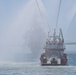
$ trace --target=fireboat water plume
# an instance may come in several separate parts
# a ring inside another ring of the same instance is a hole
[[[40,14],[38,8],[37,4],[36,6],[36,1],[34,0],[30,0],[27,4],[26,6],[25,4],[18,14],[14,19],[7,29],[4,33],[0,38],[0,60],[3,61],[23,61],[27,60],[27,56],[25,55],[29,54],[29,56],[34,58],[36,56],[37,56],[36,59],[38,56],[43,47],[43,43],[45,38],[47,35],[48,27],[46,22],[45,21],[45,25],[43,25]],[[44,17],[45,14],[46,16],[45,12],[46,12],[42,2],[40,1],[42,0],[38,0],[39,5],[41,9],[40,9]],[[44,18],[44,22],[46,18],[42,17]]]

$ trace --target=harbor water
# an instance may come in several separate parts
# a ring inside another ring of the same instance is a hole
[[[76,54],[72,54],[70,55],[69,56],[69,60],[68,65],[64,66],[41,66],[39,62],[26,62],[22,63],[18,62],[19,63],[0,63],[0,75],[76,75],[76,68],[75,63],[76,59],[75,61]],[[71,59],[73,60],[70,60]]]

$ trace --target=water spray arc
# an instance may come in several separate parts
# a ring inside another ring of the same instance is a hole
[[[58,26],[59,15],[60,13],[60,9],[62,1],[63,0],[60,0],[58,11],[57,18],[56,22],[55,33],[56,34]]]
[[[67,26],[65,30],[64,35],[65,35],[67,31],[70,26],[71,22],[73,19],[76,13],[75,13],[72,18],[70,22]]]
[[[40,9],[40,7],[38,1],[39,0],[35,0],[38,8],[39,10],[39,11],[41,18],[43,25],[46,25],[43,18],[42,13]],[[47,21],[47,23],[49,31],[50,33],[52,29],[51,30],[50,25]]]

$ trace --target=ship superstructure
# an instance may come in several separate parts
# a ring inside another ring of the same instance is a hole
[[[67,63],[67,53],[66,55],[65,50],[64,40],[63,36],[61,28],[59,34],[60,35],[56,35],[55,31],[54,34],[50,36],[51,35],[48,35],[48,39],[46,40],[46,44],[44,48],[45,52],[41,54],[40,61],[41,61],[41,65],[66,65]]]

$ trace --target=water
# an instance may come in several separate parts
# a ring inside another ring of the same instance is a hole
[[[0,63],[0,75],[75,75],[76,73],[76,66],[75,65],[76,63],[74,63],[75,61],[76,53],[75,55],[73,54],[69,54],[69,58],[68,62],[69,60],[68,65],[64,66],[42,66],[41,67],[40,62],[30,62],[18,63],[20,62],[16,63]],[[73,60],[70,60],[71,59]]]
[[[76,53],[70,54],[72,53],[68,54],[68,64],[71,65],[76,65]]]
[[[17,14],[11,22],[11,23],[8,24],[7,28],[6,29],[4,25],[4,28],[1,30],[4,30],[0,33],[2,34],[0,37],[0,61],[25,61],[27,60],[26,57],[27,59],[26,55],[29,54],[30,56],[30,57],[34,58],[35,56],[39,57],[38,56],[41,52],[44,46],[42,45],[44,45],[44,41],[46,37],[48,34],[48,27],[46,22],[44,26],[40,15],[40,14],[37,4],[36,5],[36,0],[29,0],[28,3],[22,6],[21,7],[17,13]],[[41,0],[38,0],[38,3],[40,7],[41,13],[42,11],[42,16],[45,23],[46,17],[45,8]]]
[[[0,63],[0,75],[75,75],[76,73],[76,66],[41,66],[38,64],[28,63],[30,64],[24,63],[26,64],[15,63],[17,64],[12,63],[14,64],[5,64],[1,65]]]
[[[1,33],[0,31],[0,36],[1,34],[0,39],[0,62],[3,61],[27,61],[27,57],[29,61],[30,60],[34,58],[38,59],[37,58],[38,56],[41,52],[44,46],[42,45],[44,45],[44,41],[46,37],[48,34],[48,28],[47,23],[45,23],[47,18],[46,17],[46,13],[45,8],[41,0],[38,0],[38,2],[42,15],[42,17],[41,19],[40,13],[38,7],[36,3],[36,0],[29,0],[28,3],[25,4],[20,7],[22,9],[19,9],[16,13],[18,14],[15,14],[16,15],[12,17],[14,18],[11,17],[12,21],[11,19],[11,23],[10,21],[9,24],[4,24],[7,25],[7,29],[5,26],[2,28],[1,27],[2,31]],[[45,24],[44,26],[42,20],[42,19],[43,17],[43,20]],[[10,15],[15,15],[13,14]]]

